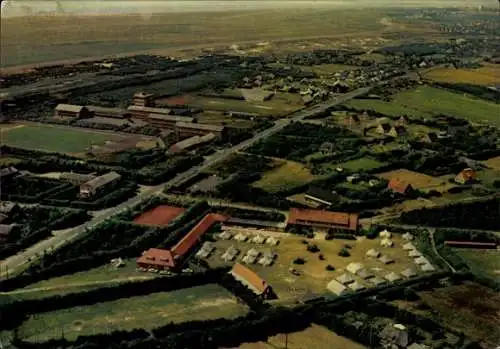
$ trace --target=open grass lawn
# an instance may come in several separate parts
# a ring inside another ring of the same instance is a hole
[[[399,169],[378,174],[377,176],[389,180],[396,178],[407,183],[411,184],[414,188],[424,190],[432,190],[445,191],[454,185],[450,183],[443,179],[412,171],[404,169]]]
[[[38,341],[53,338],[60,338],[63,331],[65,338],[73,340],[80,335],[89,335],[101,333],[107,333],[117,330],[131,330],[136,328],[151,329],[173,322],[182,322],[194,320],[202,320],[218,318],[233,318],[245,314],[247,310],[245,306],[239,303],[228,291],[217,285],[207,285],[169,292],[160,292],[145,296],[140,296],[99,303],[89,306],[76,307],[32,316],[20,326],[19,333],[21,337],[29,341]]]
[[[496,189],[493,184],[496,180],[500,180],[500,169],[485,169],[483,170],[477,171],[477,175],[480,182],[484,187],[491,189]]]
[[[305,348],[326,349],[362,349],[366,347],[341,336],[340,336],[324,327],[314,324],[304,330],[299,332],[289,333],[287,343],[289,349],[301,349]],[[245,343],[234,349],[268,349],[285,348],[285,334],[279,334],[268,338],[266,342]]]
[[[467,282],[461,285],[456,285],[425,292],[420,292],[419,295],[433,310],[437,311],[437,320],[445,325],[450,327],[458,331],[462,331],[468,336],[475,340],[488,342],[493,347],[500,342],[500,333],[497,326],[500,322],[500,294],[477,283]]]
[[[256,264],[249,267],[269,283],[277,294],[279,303],[288,304],[301,297],[312,294],[318,294],[333,295],[325,288],[328,282],[344,273],[345,267],[352,262],[360,262],[377,275],[383,276],[392,271],[399,272],[414,264],[401,247],[403,242],[400,236],[395,236],[393,240],[396,246],[392,248],[385,248],[380,246],[380,239],[369,240],[363,238],[357,241],[336,239],[328,241],[324,239],[324,234],[317,234],[317,239],[308,239],[308,242],[316,244],[320,250],[317,254],[306,251],[307,245],[302,243],[303,237],[282,233],[276,233],[268,232],[269,236],[273,234],[280,240],[280,244],[272,248],[278,255],[275,263],[269,267],[264,267]],[[217,250],[208,260],[209,264],[213,266],[220,266],[225,264],[220,257],[229,246],[233,245],[243,252],[236,258],[238,262],[251,247],[262,252],[270,249],[270,246],[259,245],[248,242],[229,241],[216,241]],[[372,248],[377,249],[395,260],[394,264],[386,265],[365,256],[366,252]],[[351,256],[346,258],[338,256],[338,252],[342,249],[345,244],[352,245]],[[293,260],[298,257],[304,258],[307,262],[303,265],[293,264]],[[301,276],[295,276],[289,272],[290,266],[301,272]],[[335,271],[326,271],[326,266],[330,264],[335,267]],[[321,252],[325,258],[322,262],[318,257]],[[369,286],[365,281],[357,280],[364,285]]]
[[[114,141],[123,139],[123,136],[113,135],[109,133],[91,131],[75,128],[47,125],[24,125],[20,125],[5,127],[0,127],[0,132],[2,136],[2,140],[4,144],[15,147],[53,152],[66,153],[81,153],[86,151],[86,149],[93,145],[103,145],[108,141]]]
[[[366,157],[362,158],[341,163],[338,165],[340,166],[347,170],[356,172],[359,171],[376,169],[386,165],[386,163],[380,162],[374,159]]]
[[[485,161],[486,165],[491,168],[493,169],[500,170],[500,156],[496,156],[498,157],[491,158]]]
[[[282,164],[268,172],[264,173],[261,179],[252,185],[272,193],[280,192],[312,181],[315,177],[304,165],[293,161],[280,161]]]
[[[373,109],[377,111],[388,115],[397,116],[404,114],[417,117],[428,117],[440,114],[444,114],[463,118],[473,122],[490,124],[494,126],[500,126],[500,118],[498,118],[498,107],[495,103],[479,99],[469,95],[461,94],[427,86],[420,86],[414,89],[401,92],[393,96],[392,102],[387,102],[376,100],[353,100],[347,103],[348,106],[360,109]]]
[[[497,280],[500,281],[500,251],[495,249],[483,249],[485,250],[477,249],[461,249],[454,249],[454,252],[458,254],[472,269],[481,271],[488,276]]]
[[[438,82],[476,84],[477,85],[492,86],[498,84],[500,80],[500,66],[493,64],[484,64],[482,67],[474,69],[467,69],[463,68],[459,69],[449,68],[442,68],[442,67],[431,69],[423,74],[424,78]]]

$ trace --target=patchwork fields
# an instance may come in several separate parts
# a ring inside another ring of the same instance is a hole
[[[438,82],[457,83],[463,83],[487,86],[495,86],[500,80],[500,69],[498,65],[490,64],[483,64],[482,67],[474,69],[468,69],[438,68],[430,69],[423,74],[423,78]]]

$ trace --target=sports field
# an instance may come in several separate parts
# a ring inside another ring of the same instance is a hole
[[[60,338],[63,332],[66,339],[73,340],[78,336],[112,332],[116,330],[131,330],[136,328],[151,329],[173,322],[180,322],[221,318],[233,318],[247,313],[246,307],[237,301],[230,293],[220,286],[216,285],[206,285],[169,292],[159,292],[144,296],[125,298],[113,301],[49,312],[32,316],[19,327],[19,337],[33,342],[55,338]]]
[[[171,221],[180,215],[185,211],[185,208],[179,207],[175,207],[167,205],[160,205],[146,212],[145,212],[136,218],[132,221],[136,224],[155,226],[164,226],[168,225]]]
[[[416,117],[430,117],[442,114],[464,118],[472,122],[490,124],[494,126],[500,126],[500,119],[498,116],[498,107],[495,103],[479,99],[469,95],[454,93],[443,89],[435,88],[428,86],[420,86],[415,89],[404,91],[392,96],[392,101],[388,102],[377,100],[351,100],[345,105],[359,109],[372,109],[381,113],[392,116],[399,116],[403,114]]]
[[[500,251],[495,249],[466,249],[461,248],[457,249],[454,249],[454,252],[459,255],[474,272],[478,272],[500,281]]]
[[[124,139],[125,137],[109,133],[86,130],[75,128],[56,126],[50,125],[20,124],[18,125],[12,125],[0,126],[0,135],[3,144],[15,147],[51,152],[66,153],[83,153],[92,146],[99,146],[104,145],[109,141],[118,141]]]
[[[438,82],[457,83],[463,83],[487,86],[493,86],[498,84],[500,80],[500,68],[498,65],[490,64],[484,64],[482,67],[474,69],[433,68],[423,74],[424,78]]]

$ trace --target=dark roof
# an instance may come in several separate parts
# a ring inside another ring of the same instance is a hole
[[[358,214],[353,213],[337,212],[326,211],[322,210],[306,209],[291,208],[289,212],[288,223],[291,224],[300,224],[306,222],[311,222],[310,224],[318,223],[319,224],[326,224],[335,225],[342,228],[352,230],[357,230],[358,224]]]
[[[148,107],[142,106],[132,105],[127,108],[127,110],[131,112],[136,111],[146,112],[152,114],[157,114],[168,115],[172,113],[172,110],[167,108],[162,108]]]
[[[113,171],[94,178],[87,182],[82,185],[87,186],[88,186],[95,189],[99,188],[113,181],[117,180],[121,178],[121,175],[116,172]]]
[[[391,128],[390,124],[386,123],[382,123],[377,127],[380,127],[385,131],[383,132],[387,132],[391,130]]]
[[[182,122],[177,122],[175,127],[190,129],[202,130],[218,132],[222,132],[225,128],[224,126],[215,125],[207,124],[192,123]]]
[[[18,171],[15,167],[9,166],[11,167],[1,168],[0,171],[0,177],[4,177],[13,175],[18,173]]]
[[[310,187],[305,194],[310,197],[318,199],[329,203],[332,204],[337,198],[334,194],[327,190],[317,187]]]

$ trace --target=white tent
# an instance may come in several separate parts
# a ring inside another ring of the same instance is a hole
[[[224,231],[219,234],[218,235],[217,237],[222,240],[227,240],[231,239],[232,235],[231,233],[227,231]]]
[[[356,291],[362,290],[366,288],[364,285],[356,281],[348,285],[348,286],[351,290]]]
[[[393,241],[388,238],[385,238],[381,240],[380,245],[384,247],[393,247],[394,245]]]
[[[358,271],[364,268],[363,264],[355,262],[351,263],[346,267],[346,270],[352,274],[357,274]]]
[[[327,285],[327,289],[333,293],[337,295],[341,295],[347,292],[348,290],[346,286],[345,286],[341,283],[335,280],[331,280]]]
[[[418,265],[430,264],[429,263],[429,262],[425,257],[421,256],[417,258],[413,261]]]
[[[416,247],[410,242],[409,242],[405,244],[404,243],[403,248],[404,250],[408,251],[416,249]]]
[[[351,283],[355,281],[353,277],[346,273],[343,274],[336,278],[337,281],[345,285]]]
[[[409,278],[416,276],[417,274],[414,269],[410,268],[408,268],[401,272],[401,273],[404,277]]]
[[[244,234],[240,233],[238,233],[234,238],[235,240],[240,241],[242,242],[247,240],[248,236]]]
[[[254,243],[259,244],[263,244],[265,241],[265,237],[264,237],[261,235],[257,235],[253,237],[251,241]]]
[[[420,266],[422,271],[426,272],[435,271],[435,269],[431,264],[427,263],[428,264],[424,264]]]
[[[367,251],[366,256],[372,258],[378,258],[380,256],[380,252],[377,250],[375,249],[371,249]]]
[[[416,250],[412,250],[408,251],[408,255],[409,257],[416,258],[421,257],[421,253],[417,250],[415,249]]]
[[[389,281],[390,282],[392,282],[400,280],[401,278],[397,273],[393,272],[390,273],[385,276],[385,279]]]
[[[368,280],[368,281],[376,286],[380,285],[387,282],[387,281],[377,276],[375,276],[375,277]]]
[[[390,239],[392,237],[392,233],[387,230],[384,230],[379,233],[380,238],[385,239]]]
[[[382,256],[377,259],[384,264],[389,264],[394,262],[395,261],[386,255],[382,255]]]
[[[356,275],[365,280],[370,278],[374,276],[374,274],[373,274],[366,269],[364,268],[362,269],[360,269],[356,274]]]
[[[403,233],[402,238],[406,241],[412,241],[414,238],[412,234],[408,232],[404,234]]]
[[[273,245],[278,245],[279,242],[280,241],[275,238],[273,237],[268,237],[265,242],[266,244]]]

